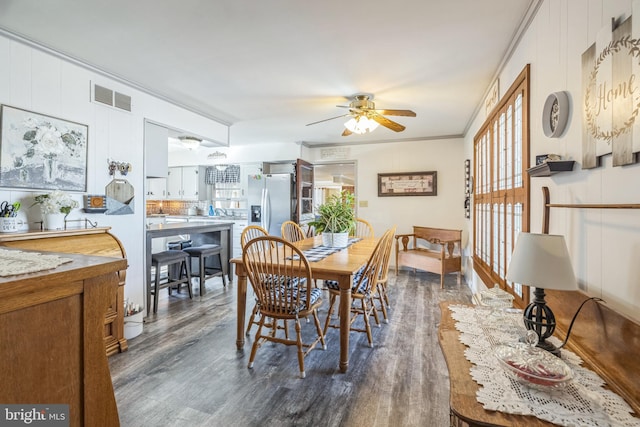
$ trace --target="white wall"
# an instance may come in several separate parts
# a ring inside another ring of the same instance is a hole
[[[531,64],[530,135],[530,165],[535,164],[535,155],[553,153],[578,161],[573,172],[554,175],[553,177],[531,179],[531,232],[541,232],[542,216],[541,186],[549,186],[552,203],[638,203],[640,199],[640,164],[612,168],[611,155],[604,157],[601,165],[598,169],[581,170],[582,119],[581,100],[581,54],[594,42],[597,31],[609,24],[612,19],[631,16],[631,0],[547,0],[542,5],[518,47],[499,76],[502,93],[508,88],[527,63]],[[550,233],[565,235],[580,287],[589,295],[605,298],[607,304],[634,319],[640,320],[640,286],[637,281],[640,276],[640,210],[618,210],[552,209]],[[548,94],[562,90],[570,92],[571,113],[565,134],[559,138],[548,138],[543,134],[541,122],[543,105]],[[483,113],[474,122],[465,138],[464,152],[468,156],[472,154],[473,138],[485,118]],[[478,278],[474,277],[472,288],[479,286]]]
[[[342,159],[341,161],[353,160],[357,162],[356,192],[358,202],[366,201],[369,207],[358,207],[358,215],[372,223],[376,235],[382,235],[390,226],[397,225],[397,234],[411,233],[414,225],[459,229],[463,229],[463,239],[467,239],[466,223],[464,219],[464,170],[463,139],[444,139],[424,141],[354,145],[348,146],[350,159]],[[421,171],[437,171],[437,196],[414,196],[378,197],[377,173],[414,172]],[[309,148],[305,159],[313,162],[332,161],[328,158],[321,159],[321,148]]]
[[[83,213],[81,209],[73,210],[68,219],[88,217],[100,226],[111,226],[111,232],[121,240],[126,250],[129,265],[124,295],[140,305],[144,300],[144,273],[143,269],[145,230],[145,211],[143,187],[143,131],[145,118],[180,129],[186,129],[194,133],[227,144],[229,127],[175,106],[51,54],[21,42],[8,35],[0,34],[0,103],[89,125],[87,194],[105,194],[105,187],[111,180],[107,168],[107,159],[132,163],[133,169],[126,177],[116,176],[128,180],[135,188],[135,213],[131,215],[114,216]],[[133,105],[131,113],[89,102],[91,81],[131,96]],[[21,215],[35,227],[34,221],[40,221],[40,210],[36,207],[29,209],[35,195],[47,191],[15,191],[5,188],[0,190],[0,200],[22,201]],[[74,198],[82,205],[84,193],[75,193]]]

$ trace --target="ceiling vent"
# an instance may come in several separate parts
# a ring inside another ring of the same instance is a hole
[[[131,112],[132,104],[130,96],[116,92],[108,88],[95,84],[93,87],[93,92],[92,101],[105,105],[106,105],[126,111]]]

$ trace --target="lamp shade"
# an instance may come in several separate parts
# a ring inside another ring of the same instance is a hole
[[[359,115],[361,116],[353,117],[348,120],[344,125],[348,130],[354,133],[358,134],[362,134],[373,131],[378,127],[378,123],[374,120],[370,119],[364,115]]]
[[[545,289],[562,290],[568,291],[578,289],[573,269],[564,237],[560,235],[555,235],[524,233],[520,233],[516,242],[507,271],[506,279],[513,282]]]

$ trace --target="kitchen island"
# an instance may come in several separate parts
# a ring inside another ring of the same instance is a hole
[[[146,261],[145,265],[146,275],[146,281],[145,285],[146,293],[146,307],[150,307],[151,301],[151,275],[152,239],[157,238],[186,235],[190,236],[193,246],[212,243],[221,245],[222,268],[231,284],[233,276],[232,268],[229,260],[234,257],[233,250],[233,229],[234,223],[230,221],[190,221],[188,222],[180,222],[148,225],[146,231]]]

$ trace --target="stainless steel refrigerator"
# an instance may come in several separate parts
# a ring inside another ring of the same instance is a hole
[[[281,236],[281,228],[283,221],[292,220],[295,203],[295,187],[293,179],[293,174],[285,173],[277,174],[250,175],[248,178],[248,198],[249,212],[248,225],[259,225],[268,230],[270,235]]]

